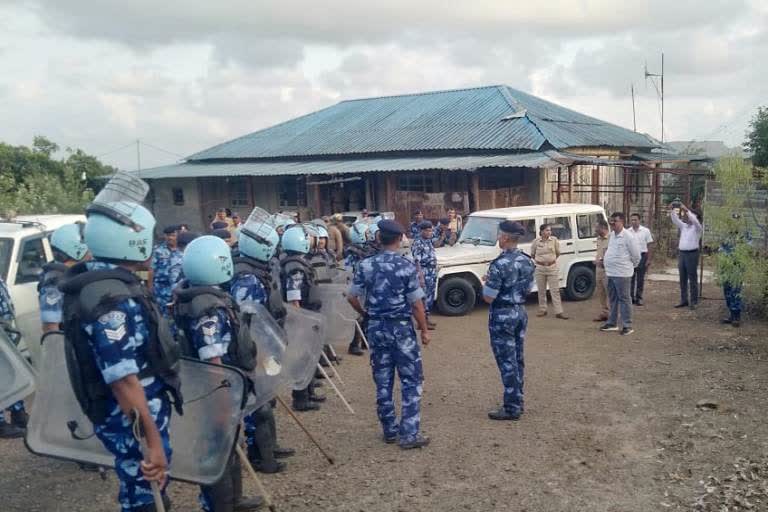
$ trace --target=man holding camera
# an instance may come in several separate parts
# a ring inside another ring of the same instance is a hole
[[[673,223],[679,228],[680,234],[678,249],[678,264],[681,301],[674,308],[690,307],[691,311],[695,309],[699,299],[698,280],[699,248],[703,228],[696,214],[680,202],[675,201],[670,204],[670,217]]]

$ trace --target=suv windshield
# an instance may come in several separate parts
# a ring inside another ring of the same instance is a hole
[[[7,282],[8,280],[8,273],[11,256],[13,251],[13,247],[14,241],[12,238],[0,238],[0,278]]]
[[[460,236],[459,243],[465,243],[477,245],[495,246],[497,242],[498,226],[503,220],[502,218],[493,218],[474,216],[470,216],[466,221]]]

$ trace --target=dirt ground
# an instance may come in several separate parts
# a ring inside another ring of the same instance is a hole
[[[488,344],[485,307],[478,307],[469,317],[437,318],[438,328],[423,355],[426,378],[422,414],[423,431],[433,439],[429,448],[404,452],[396,446],[383,444],[375,413],[374,390],[367,358],[345,357],[340,369],[347,386],[343,388],[357,415],[347,413],[338,399],[331,396],[321,411],[300,416],[334,454],[338,464],[329,467],[282,410],[278,418],[282,444],[298,449],[285,474],[262,476],[281,511],[549,511],[768,510],[768,392],[768,324],[747,321],[739,330],[718,323],[725,306],[713,284],[704,289],[708,298],[696,312],[671,309],[677,296],[675,283],[649,283],[646,306],[636,309],[635,334],[629,337],[599,332],[594,322],[595,302],[565,303],[569,321],[536,317],[533,301],[528,306],[531,317],[526,344],[526,414],[520,422],[491,422],[485,415],[501,401],[500,379]],[[1,441],[0,446],[0,508],[4,511],[114,511],[117,480],[111,473],[105,483],[96,475],[79,471],[74,464],[36,457],[25,451],[22,441]],[[171,492],[175,510],[197,510],[195,486],[174,483]],[[246,488],[254,493],[254,483],[245,481]]]

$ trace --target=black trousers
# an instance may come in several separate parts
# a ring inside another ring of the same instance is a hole
[[[641,255],[641,259],[639,265],[635,269],[631,280],[630,295],[633,303],[643,298],[644,283],[646,274],[647,267],[648,253],[644,251]]]
[[[697,304],[699,299],[698,280],[699,250],[691,251],[679,251],[678,260],[679,279],[682,304]],[[689,297],[689,288],[690,290],[690,300]]]

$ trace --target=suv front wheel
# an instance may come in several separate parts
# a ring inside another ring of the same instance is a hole
[[[437,303],[439,310],[443,315],[450,316],[462,316],[467,314],[474,308],[477,297],[476,291],[472,284],[467,279],[460,277],[451,277],[444,280],[440,285],[438,290]]]
[[[574,301],[588,300],[593,295],[596,284],[596,279],[595,272],[591,267],[583,265],[571,267],[567,280],[565,291],[566,299]]]

